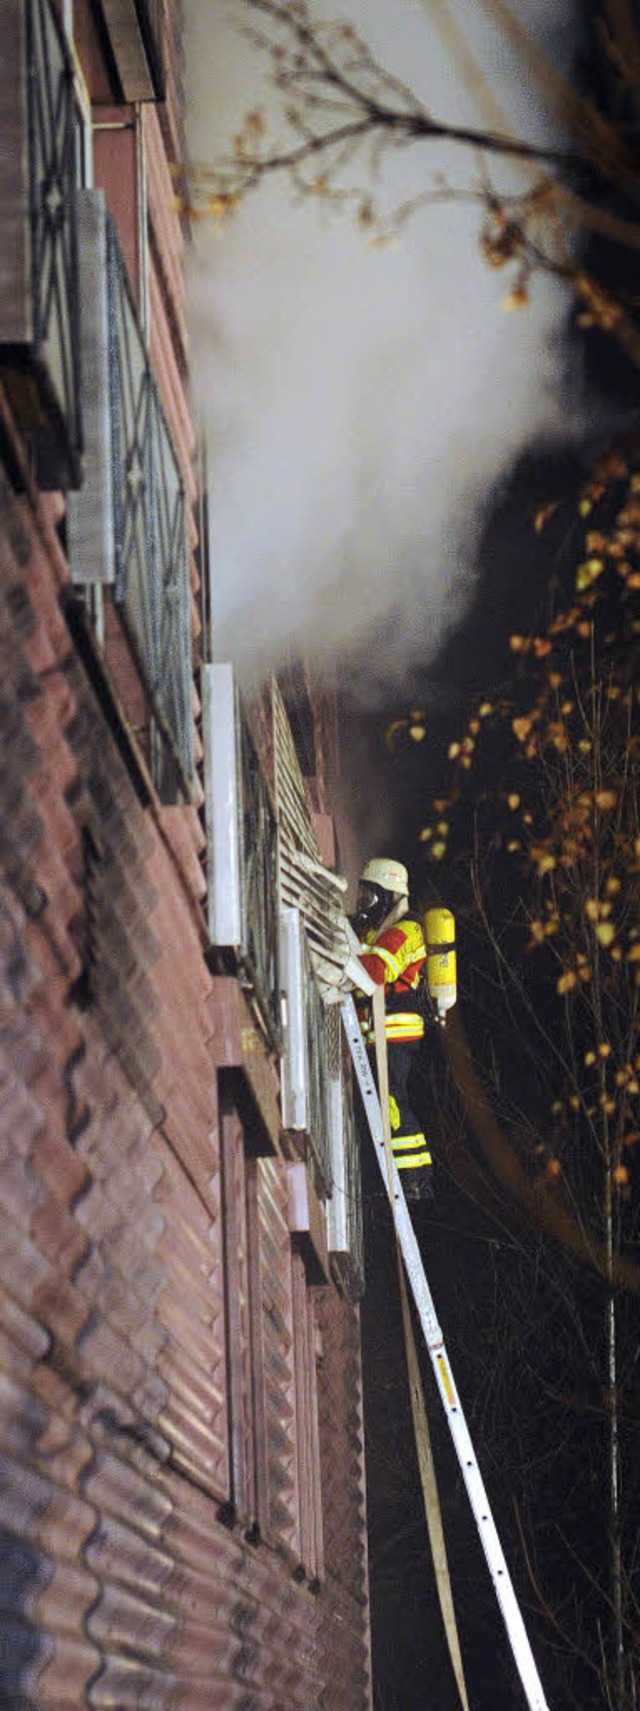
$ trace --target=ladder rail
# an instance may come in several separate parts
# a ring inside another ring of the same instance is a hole
[[[393,1162],[389,1173],[380,1103],[352,997],[348,997],[341,1006],[343,1023],[377,1159],[389,1200],[400,1247],[452,1439],[512,1652],[530,1711],[550,1711],[545,1696],[475,1455],[471,1438],[450,1366],[442,1332],[398,1172]]]

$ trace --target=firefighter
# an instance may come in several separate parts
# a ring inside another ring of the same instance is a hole
[[[367,863],[361,876],[353,927],[361,943],[360,959],[371,978],[385,987],[385,1026],[388,1054],[390,1121],[393,1154],[407,1200],[419,1200],[432,1198],[432,1161],[424,1132],[412,1106],[409,1083],[416,1056],[425,1033],[424,975],[426,952],[422,923],[410,910],[407,867],[392,858],[375,858]],[[366,1045],[373,1046],[373,1027],[369,1002],[363,999],[357,1008]]]

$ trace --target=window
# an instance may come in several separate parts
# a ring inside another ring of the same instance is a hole
[[[247,1536],[285,1551],[296,1577],[317,1580],[322,1574],[322,1532],[316,1372],[317,1338],[313,1289],[309,1287],[303,1257],[291,1246],[287,1165],[282,1159],[252,1157],[250,1129],[239,1112],[232,1076],[221,1074],[221,1153],[228,1366],[230,1517],[244,1526]]]
[[[113,220],[105,212],[103,191],[86,191],[80,194],[81,351],[84,358],[83,400],[86,422],[86,473],[82,490],[69,502],[67,522],[68,544],[73,581],[84,586],[95,582],[112,583],[119,624],[110,608],[105,614],[107,659],[132,728],[136,730],[163,801],[188,800],[195,768],[191,663],[190,590],[184,484],[151,365]]]

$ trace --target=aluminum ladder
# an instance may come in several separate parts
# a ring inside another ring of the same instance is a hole
[[[417,1241],[396,1166],[388,1156],[380,1102],[352,996],[341,1004],[342,1019],[376,1155],[389,1200],[399,1245],[478,1532],[505,1625],[514,1661],[522,1683],[529,1711],[549,1711],[518,1602],[513,1587],[455,1384]]]

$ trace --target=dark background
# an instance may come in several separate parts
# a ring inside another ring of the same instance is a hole
[[[604,1480],[606,1424],[591,1353],[602,1337],[603,1295],[598,1278],[535,1232],[489,1183],[494,1209],[489,1214],[458,1182],[440,1113],[451,1114],[452,1102],[441,1046],[435,1038],[425,1050],[422,1083],[424,1117],[435,1160],[436,1202],[416,1214],[419,1239],[445,1340],[495,1519],[550,1704],[557,1711],[603,1711],[603,1687],[580,1655],[580,1634],[592,1642],[607,1525]],[[416,894],[434,890],[418,834],[431,818],[431,800],[451,783],[446,754],[477,697],[494,698],[514,668],[507,638],[543,623],[577,565],[579,490],[597,452],[638,429],[638,373],[601,332],[583,332],[569,316],[566,329],[567,351],[579,356],[589,425],[582,441],[547,451],[530,450],[495,494],[478,553],[477,591],[466,619],[412,692],[411,703],[364,714],[344,696],[351,803],[365,838],[371,785],[388,804],[389,844],[385,852],[408,861]],[[411,1425],[394,1244],[387,1204],[371,1146],[363,1141],[367,1289],[362,1301],[374,1672],[376,1711],[409,1711],[426,1704],[448,1711],[459,1704],[445,1643],[431,1563]],[[469,1698],[474,1711],[516,1711],[524,1702],[427,1357],[423,1357],[423,1374]],[[595,7],[575,48],[581,86],[622,124],[635,150],[639,117],[623,106],[602,48],[602,9]],[[640,298],[638,255],[590,242],[584,260],[635,306]],[[458,927],[459,982],[466,1023],[479,1056],[491,1044],[474,1007],[476,945],[462,919]],[[640,1395],[637,1384],[623,1448],[628,1535],[640,1532],[637,1441]],[[640,1326],[637,1300],[628,1297],[620,1314],[620,1352],[629,1373],[636,1369]],[[426,741],[386,744],[388,725],[417,706],[425,709]],[[456,881],[445,863],[437,878],[441,900],[456,908]],[[540,535],[533,528],[537,510],[553,502],[558,508]],[[567,1648],[549,1613],[577,1634],[578,1648]],[[526,1072],[513,1052],[513,1085]],[[574,1581],[581,1586],[579,1612],[574,1599]],[[565,1549],[563,1515],[571,1541]]]

